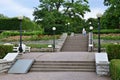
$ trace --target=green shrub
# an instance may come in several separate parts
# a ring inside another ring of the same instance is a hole
[[[20,20],[19,22],[18,18],[3,18],[5,19],[0,19],[0,30],[19,30],[20,29],[19,25],[20,27]],[[30,31],[35,30],[41,30],[41,26],[37,24],[29,19],[24,17],[24,19],[22,21],[22,29],[25,30],[32,30]]]
[[[12,52],[13,48],[13,46],[7,45],[0,45],[0,59],[4,57],[7,53]]]
[[[106,51],[107,51],[109,60],[114,59],[120,59],[120,45],[118,44],[109,44],[108,46],[107,44]]]
[[[103,29],[99,32],[102,34],[106,34],[113,33],[120,33],[120,29]],[[97,34],[98,32],[98,30],[93,30],[93,32]]]
[[[27,44],[27,46],[29,46],[33,48],[48,48],[48,44]]]
[[[120,80],[120,59],[113,59],[112,61],[111,59],[110,66],[110,73],[112,80]]]
[[[18,31],[5,31],[1,33],[1,36],[6,36],[4,37],[11,36],[15,36],[20,35],[20,32]],[[43,33],[42,29],[41,31],[32,31],[26,32],[22,32],[22,35],[27,36],[34,35],[38,35],[43,34]]]

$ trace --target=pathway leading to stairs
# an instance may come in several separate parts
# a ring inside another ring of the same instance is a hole
[[[100,76],[95,73],[97,72],[30,72],[26,74],[9,74],[3,73],[5,74],[0,74],[0,80],[17,80],[15,79],[20,80],[111,80],[110,77],[106,76]],[[33,52],[29,53],[23,54],[24,55],[20,58],[25,59],[33,59],[43,61],[67,61],[65,60],[70,61],[94,61],[95,57],[94,59],[94,54],[96,53],[82,52],[60,52],[50,53],[52,52],[48,53],[50,52],[46,53],[31,53]]]

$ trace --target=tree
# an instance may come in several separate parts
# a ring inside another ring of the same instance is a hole
[[[120,7],[119,3],[120,5],[120,0],[104,0],[104,3],[107,7],[108,5],[108,8],[104,14],[104,18],[107,20],[106,25],[107,26],[111,26],[113,28],[119,28],[120,30]]]
[[[72,29],[78,26],[76,25],[80,25],[81,18],[84,17],[84,14],[89,11],[91,10],[89,10],[88,1],[86,0],[40,0],[39,3],[40,1],[40,5],[36,8],[34,9],[34,13],[33,13],[35,21],[35,23],[36,21],[39,25],[40,23],[45,30],[45,33],[50,34],[51,32],[51,30],[53,26],[57,27],[58,33],[61,33],[66,31],[65,28],[66,30],[65,24],[69,22],[70,23],[69,27],[70,29],[68,30],[72,31],[76,29]]]
[[[4,14],[0,14],[0,19],[7,18],[9,17],[2,15]]]
[[[97,24],[98,22],[96,18],[90,18],[86,21],[85,26],[87,27],[85,27],[89,32],[89,28],[90,26],[94,27],[94,31],[96,29],[97,31],[98,27]]]

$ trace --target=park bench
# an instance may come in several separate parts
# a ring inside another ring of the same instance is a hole
[[[24,44],[22,44],[23,53],[28,52],[30,52],[30,48],[32,47],[27,46]],[[13,51],[15,52],[19,52],[19,46],[17,47],[13,47]]]
[[[96,73],[99,75],[109,75],[109,63],[107,53],[96,53],[95,55],[96,69]]]

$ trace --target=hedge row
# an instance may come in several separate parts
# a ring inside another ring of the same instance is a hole
[[[112,61],[111,59],[110,66],[110,72],[112,80],[120,80],[120,60],[118,59],[113,59]]]
[[[5,31],[1,33],[1,36],[15,36],[20,35],[20,32],[18,31]],[[41,31],[33,31],[25,32],[27,31],[22,32],[22,35],[28,36],[31,35],[38,35],[43,34],[43,30],[39,30]]]
[[[120,33],[120,29],[101,29],[100,32],[101,34],[105,34],[114,33]],[[98,30],[93,30],[93,31],[96,35],[98,32]]]
[[[0,19],[0,30],[19,30],[20,28],[19,29],[20,24],[20,20],[19,22],[18,18],[7,18],[3,19]],[[22,21],[22,29],[25,30],[38,30],[42,28],[34,22],[33,22],[26,18],[25,17]]]
[[[13,46],[7,45],[0,45],[0,59],[1,59],[8,53],[13,51]]]
[[[116,59],[120,59],[120,44],[109,44],[108,46],[107,44],[106,51],[107,51],[109,60]]]

